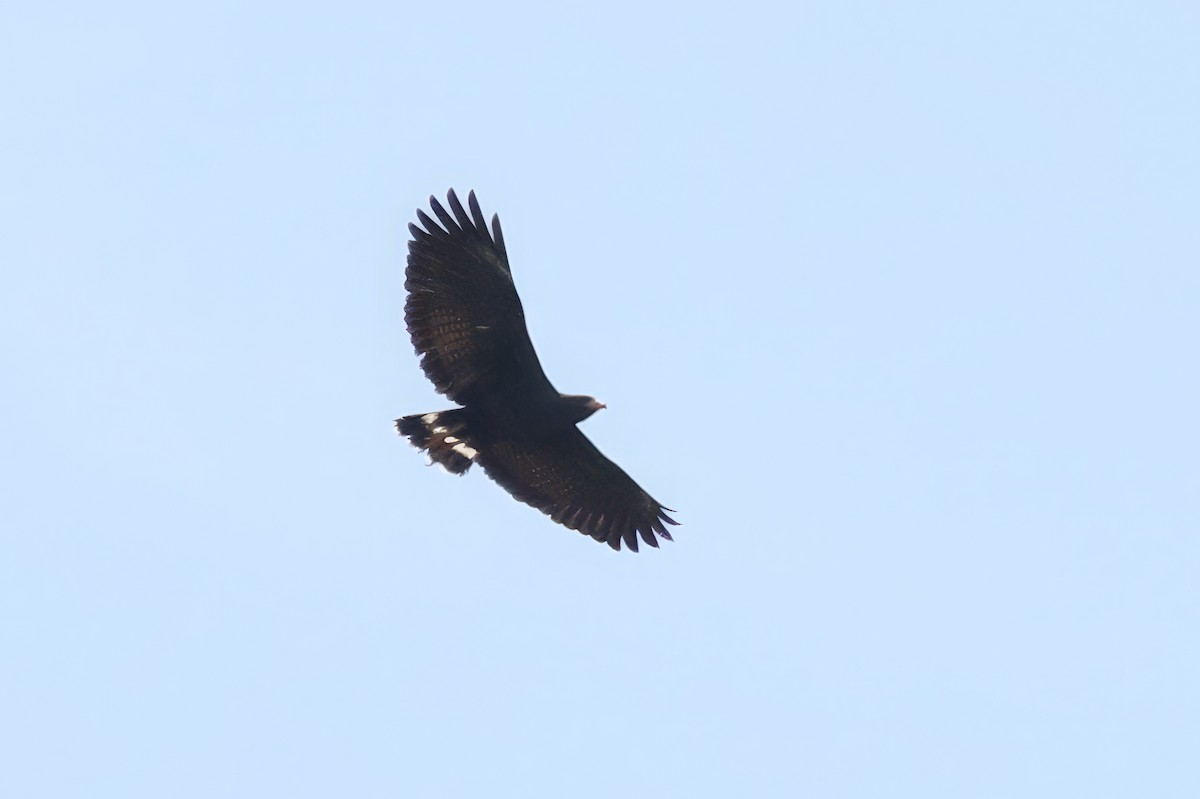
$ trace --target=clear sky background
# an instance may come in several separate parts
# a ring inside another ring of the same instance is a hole
[[[220,3],[44,3],[5,8],[0,29],[0,447],[0,795],[8,797],[1200,797],[1200,7],[1195,2],[835,2],[794,4]],[[533,339],[555,385],[608,403],[583,430],[684,522],[663,550],[617,554],[515,502],[476,470],[460,480],[432,467],[391,429],[395,416],[447,407],[421,374],[402,321],[406,226],[417,207],[454,186],[500,214]]]

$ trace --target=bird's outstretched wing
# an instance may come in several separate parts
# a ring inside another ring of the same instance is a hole
[[[498,216],[492,218],[491,235],[473,191],[468,195],[469,215],[453,190],[447,196],[452,215],[432,196],[429,203],[438,222],[419,209],[417,214],[423,228],[412,223],[405,286],[408,293],[404,318],[424,371],[438,392],[461,404],[470,404],[474,398],[485,396],[493,403],[506,396],[556,393],[544,373],[528,335],[522,307],[511,276]]]
[[[638,549],[638,535],[648,545],[658,547],[655,533],[668,540],[672,539],[663,524],[678,524],[666,514],[667,509],[637,485],[621,468],[607,458],[576,427],[542,438],[492,441],[478,456],[477,461],[491,478],[517,499],[542,511],[554,520],[619,550],[622,541],[635,553]]]

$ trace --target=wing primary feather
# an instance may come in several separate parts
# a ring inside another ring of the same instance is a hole
[[[469,192],[468,202],[474,226],[486,237],[488,228],[480,206],[473,190]]]
[[[633,553],[638,552],[638,544],[637,531],[632,529],[624,531],[623,538],[626,545]]]
[[[505,261],[507,264],[507,258],[503,235],[498,214],[494,214],[492,220],[492,226],[493,238],[496,246],[505,257]]]
[[[609,517],[609,529],[623,530],[633,525],[633,520],[629,518],[627,514],[618,509],[617,512]]]
[[[448,192],[448,200],[459,225],[464,231],[468,231],[474,226],[453,189]]]
[[[639,532],[644,542],[652,547],[657,548],[659,546],[656,538],[652,531],[644,529],[640,529]]]
[[[418,219],[429,235],[446,235],[445,231],[436,223],[422,210],[418,208],[417,213]]]
[[[443,225],[448,234],[452,234],[458,227],[454,219],[438,201],[433,197],[431,197],[431,207],[434,212]]]

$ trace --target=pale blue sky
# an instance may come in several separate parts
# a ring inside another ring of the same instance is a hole
[[[1200,6],[1193,2],[585,4],[65,4],[7,9],[0,25],[0,406],[0,795],[15,797],[1156,797],[1200,797],[1200,225]],[[390,429],[393,417],[447,407],[421,375],[401,318],[406,227],[418,206],[450,187],[477,190],[486,213],[499,212],[532,334],[551,380],[609,404],[583,430],[684,522],[664,550],[618,555],[513,501],[479,472],[457,479],[431,467]]]

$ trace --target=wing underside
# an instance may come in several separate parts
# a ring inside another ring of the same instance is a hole
[[[606,457],[574,426],[561,433],[535,441],[524,440],[494,441],[479,454],[478,460],[489,476],[519,500],[540,510],[557,522],[620,550],[622,540],[633,552],[638,550],[638,537],[648,545],[658,547],[655,535],[671,541],[671,536],[663,524],[678,524],[666,514],[668,510],[637,485],[622,469]]]
[[[512,280],[498,218],[493,216],[491,234],[473,192],[469,196],[469,214],[452,190],[448,194],[449,212],[432,196],[429,203],[438,221],[418,210],[418,218],[423,228],[412,224],[405,287],[408,293],[404,317],[424,371],[439,392],[460,403],[467,404],[476,396],[553,390],[541,367],[528,335],[521,303]]]

